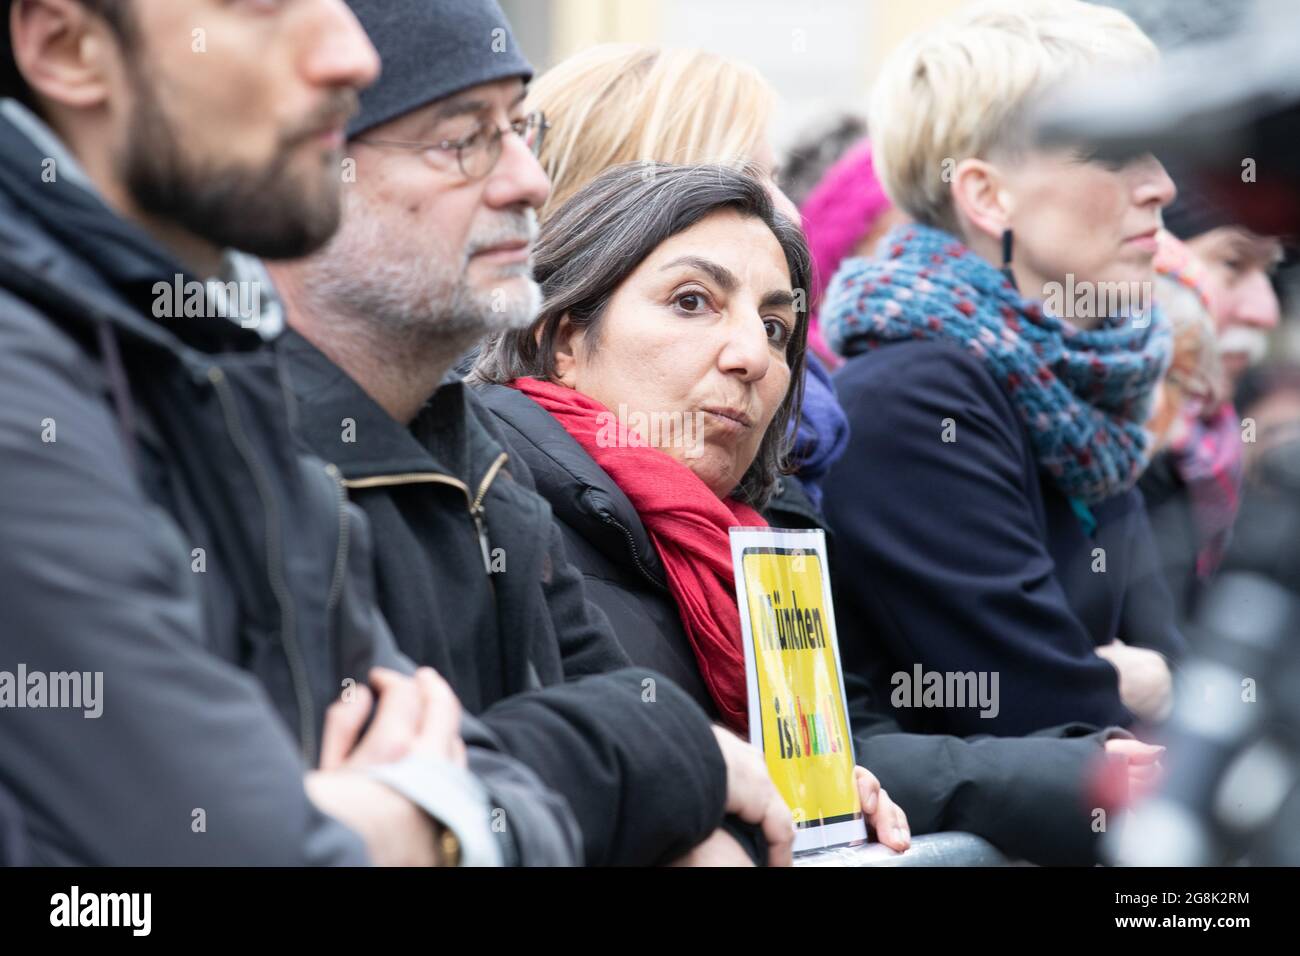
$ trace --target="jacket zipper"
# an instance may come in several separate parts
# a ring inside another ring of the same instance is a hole
[[[339,524],[339,541],[336,553],[333,579],[326,606],[326,619],[329,620],[341,596],[345,580],[347,555],[349,547],[349,526],[346,513],[347,497],[341,474],[335,465],[327,464],[325,471],[333,479],[337,496]]]
[[[284,581],[280,535],[279,511],[265,472],[253,454],[229,391],[230,387],[222,370],[214,366],[209,368],[208,377],[218,395],[228,432],[240,455],[253,477],[267,522],[266,543],[269,583],[281,611],[280,641],[287,658],[299,716],[299,738],[303,757],[308,764],[314,763],[315,747],[314,707],[311,697],[302,650],[297,640],[293,599]]]
[[[492,574],[491,566],[490,545],[484,521],[484,500],[493,482],[508,459],[508,455],[503,452],[494,461],[485,473],[476,490],[472,493],[468,485],[458,479],[435,472],[420,472],[375,476],[344,481],[345,487],[355,490],[423,483],[444,484],[458,488],[465,496],[469,514],[475,525],[485,570],[488,575]]]
[[[600,515],[603,521],[621,531],[628,541],[629,551],[635,565],[642,575],[659,590],[668,590],[667,586],[650,574],[640,560],[633,535],[629,529],[607,512],[601,511]]]

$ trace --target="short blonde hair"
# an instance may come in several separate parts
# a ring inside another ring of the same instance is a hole
[[[607,44],[589,48],[563,61],[536,80],[529,91],[526,108],[543,110],[550,125],[540,159],[552,183],[551,195],[540,213],[543,219],[604,170],[627,162],[656,162],[688,165],[709,164],[737,167],[748,163],[764,138],[775,106],[775,92],[753,66],[718,55],[694,50],[667,50],[645,45]]]
[[[1076,0],[995,0],[966,7],[934,28],[912,36],[887,59],[873,89],[869,118],[876,172],[892,201],[919,222],[960,234],[951,192],[951,168],[964,159],[1017,154],[1027,142],[1027,119],[1037,100],[1062,82],[1103,64],[1146,64],[1159,57],[1155,45],[1128,16],[1114,9]]]

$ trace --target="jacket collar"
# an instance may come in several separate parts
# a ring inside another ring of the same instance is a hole
[[[473,413],[463,383],[450,377],[439,387],[408,428],[395,420],[349,375],[296,330],[288,327],[277,341],[283,373],[300,405],[298,430],[313,452],[338,466],[346,482],[397,476],[438,475],[452,478],[471,488],[477,488],[505,451]]]
[[[520,391],[503,385],[480,385],[473,389],[479,401],[510,428],[509,439],[529,465],[539,493],[548,500],[556,516],[618,565],[637,564],[659,585],[666,587],[666,571],[634,506],[613,480],[546,410]]]

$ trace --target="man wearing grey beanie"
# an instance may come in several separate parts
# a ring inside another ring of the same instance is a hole
[[[449,374],[458,358],[486,334],[529,324],[541,303],[529,261],[549,183],[535,157],[547,128],[543,117],[522,111],[531,70],[495,0],[348,0],[384,60],[382,77],[361,97],[361,111],[350,126],[343,224],[332,243],[312,258],[273,267],[292,327],[277,344],[302,413],[300,432],[314,451],[338,465],[353,501],[368,513],[374,530],[378,599],[405,654],[443,674],[469,712],[481,718],[511,754],[567,799],[579,824],[587,864],[644,865],[671,862],[790,862],[791,818],[754,748],[712,725],[698,705],[666,677],[631,665],[600,610],[586,601],[581,575],[568,560],[549,506],[534,492],[532,476],[473,394]]]

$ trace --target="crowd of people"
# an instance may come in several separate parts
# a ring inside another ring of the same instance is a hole
[[[756,68],[713,53],[619,44],[586,49],[535,78],[495,0],[311,0],[269,5],[183,0],[7,0],[0,47],[0,673],[0,860],[27,864],[790,865],[796,823],[749,738],[745,664],[728,532],[734,526],[825,530],[862,812],[874,840],[906,852],[914,834],[965,830],[1015,858],[1048,865],[1098,862],[1097,810],[1118,811],[1160,782],[1159,732],[1198,597],[1223,559],[1256,443],[1297,433],[1300,375],[1260,362],[1281,310],[1272,277],[1284,250],[1178,184],[1150,153],[1119,160],[1034,140],[1034,110],[1064,83],[1157,60],[1154,44],[1120,11],[1076,0],[977,3],[906,41],[883,65],[866,116],[823,128],[782,169],[767,134],[779,100]],[[993,674],[999,706],[917,705],[895,693],[899,673]],[[624,421],[697,415],[699,441],[607,441],[610,411]],[[1096,289],[1155,290],[1115,304]]]

